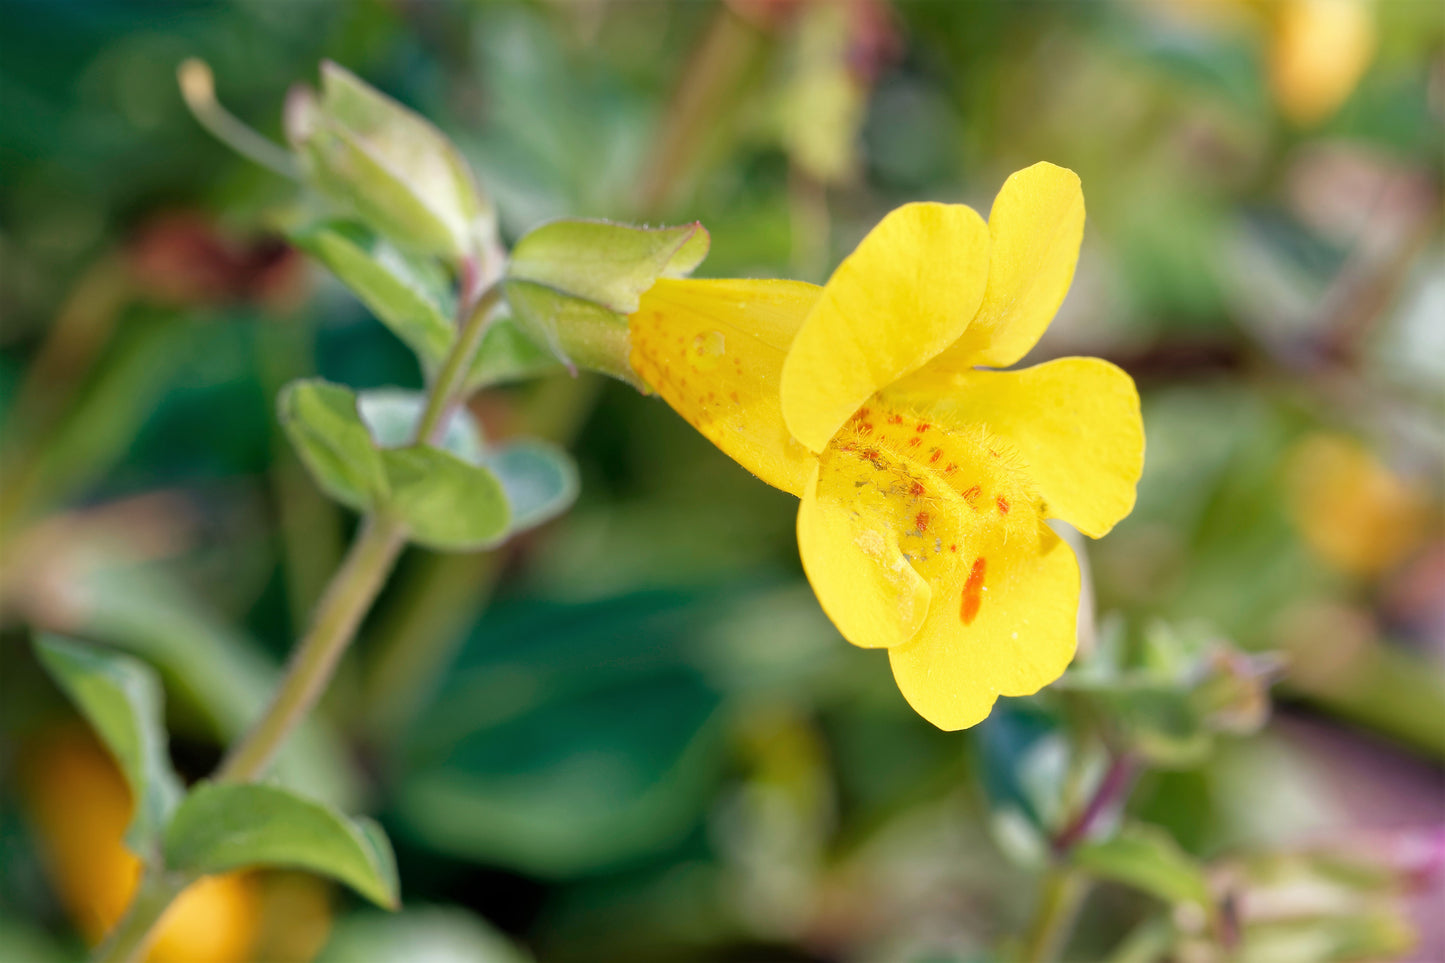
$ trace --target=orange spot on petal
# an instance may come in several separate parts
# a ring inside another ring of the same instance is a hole
[[[919,512],[915,518],[915,523],[918,531],[922,532],[926,531],[930,520],[930,515],[926,512]]]
[[[996,505],[1000,513],[1004,515],[1008,514],[1010,505],[1007,500],[1001,496],[996,497]]]
[[[981,605],[983,585],[986,571],[986,559],[980,556],[973,564],[962,593],[961,620],[966,625],[970,625],[976,618]]]
[[[925,493],[925,489],[922,483],[914,481],[910,489],[910,494],[915,497],[921,496]]]

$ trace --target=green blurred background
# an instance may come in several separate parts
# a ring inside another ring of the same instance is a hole
[[[1429,0],[1116,0],[1093,2],[370,2],[5,0],[0,38],[0,632],[0,960],[76,959],[119,897],[124,791],[29,653],[33,630],[57,630],[138,653],[164,672],[177,767],[200,778],[260,702],[355,523],[318,493],[280,437],[272,401],[285,380],[314,373],[358,387],[421,385],[413,357],[343,289],[282,242],[275,230],[298,189],[211,140],[181,104],[174,69],[187,56],[208,60],[228,108],[278,141],[285,92],[329,57],[432,119],[457,142],[498,204],[506,238],[560,215],[706,225],[714,243],[699,276],[783,276],[819,281],[886,210],[911,199],[988,203],[1008,172],[1045,159],[1079,172],[1090,215],[1078,272],[1061,315],[1029,360],[1083,352],[1115,360],[1140,384],[1149,448],[1136,511],[1087,554],[1093,589],[1081,617],[1082,651],[1261,652],[1283,668],[1271,717],[1184,733],[1128,710],[1109,724],[1139,764],[1128,813],[1160,829],[1242,905],[1243,925],[1275,926],[1243,955],[1264,962],[1445,958],[1445,532],[1445,249],[1441,235],[1445,100],[1445,12]],[[848,647],[822,616],[797,564],[792,499],[751,478],[656,400],[595,376],[559,376],[482,394],[472,405],[492,436],[533,433],[569,444],[581,468],[583,495],[569,515],[489,556],[406,555],[314,724],[286,757],[283,779],[382,821],[397,846],[407,910],[388,918],[309,878],[274,872],[234,878],[195,913],[197,936],[158,948],[154,959],[604,961],[977,961],[1013,959],[998,941],[1025,928],[1040,895],[1039,843],[1070,758],[1090,770],[1068,694],[1007,701],[977,730],[943,734],[909,711],[878,653]],[[1213,960],[1196,923],[1140,886],[1103,883],[1090,894],[1065,959]],[[1315,879],[1324,850],[1357,875]]]

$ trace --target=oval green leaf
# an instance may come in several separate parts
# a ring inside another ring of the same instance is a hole
[[[175,812],[164,838],[164,857],[169,870],[208,875],[255,866],[299,868],[336,879],[383,908],[395,908],[400,901],[392,848],[378,825],[366,818],[350,819],[331,807],[273,785],[202,783],[196,787]]]
[[[130,656],[53,635],[43,635],[34,642],[39,660],[91,725],[119,764],[136,804],[126,841],[138,854],[147,851],[165,827],[184,791],[171,766],[163,720],[163,693],[157,676],[149,666]]]
[[[380,456],[373,445],[371,436],[357,409],[356,397],[350,389],[317,379],[309,379],[289,383],[278,397],[278,411],[281,424],[313,478],[321,488],[338,501],[360,511],[370,510],[387,492],[387,480]]]
[[[293,242],[322,262],[367,308],[418,356],[426,370],[433,370],[445,358],[454,337],[452,296],[444,272],[434,263],[407,254],[354,223],[334,220],[308,226],[290,234]]]
[[[1113,839],[1080,845],[1071,853],[1074,864],[1098,877],[1128,885],[1170,903],[1190,903],[1213,912],[1213,902],[1203,866],[1181,848],[1168,833],[1157,827],[1140,824],[1126,825]]]
[[[571,458],[559,448],[541,441],[525,440],[502,445],[486,451],[482,456],[481,463],[496,475],[504,488],[511,512],[511,531],[515,532],[536,526],[562,513],[575,501],[579,486],[576,470]]]
[[[488,469],[469,464],[450,452],[424,445],[381,451],[390,490],[386,505],[387,511],[407,525],[414,542],[435,549],[447,551],[467,551],[494,546],[505,539],[512,523],[507,496],[499,478]]]

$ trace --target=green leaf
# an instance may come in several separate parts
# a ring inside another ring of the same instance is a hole
[[[515,244],[508,267],[508,278],[534,282],[571,296],[590,301],[619,314],[628,314],[637,309],[639,298],[659,277],[681,277],[690,273],[706,257],[710,238],[699,222],[670,228],[634,227],[602,220],[558,220],[533,229]]]
[[[482,455],[481,463],[493,472],[501,482],[511,511],[511,530],[515,532],[541,524],[565,511],[576,498],[579,486],[576,470],[571,458],[562,450],[545,442],[524,440],[502,445],[487,451]]]
[[[495,215],[456,147],[430,122],[379,92],[333,62],[322,65],[322,91],[319,99],[310,92],[295,97],[288,108],[288,134],[313,182],[322,191],[380,233],[401,245],[453,260],[490,253],[495,243]]]
[[[630,381],[634,380],[628,361],[627,314],[637,309],[641,295],[661,277],[681,277],[691,272],[707,254],[709,234],[697,223],[671,228],[639,228],[602,221],[562,220],[540,226],[519,240],[512,253],[505,285],[506,296],[521,329],[536,341],[547,345],[560,359]]]
[[[369,913],[349,914],[339,921],[317,963],[413,963],[419,959],[434,963],[528,963],[532,958],[517,947],[503,934],[487,925],[485,921],[459,908],[451,907],[426,907],[393,914]]]
[[[726,761],[721,694],[694,665],[698,637],[737,609],[736,600],[704,604],[702,595],[657,592],[576,604],[525,602],[492,610],[473,633],[437,696],[408,733],[406,768],[397,799],[398,830],[443,853],[514,867],[533,874],[564,876],[598,871],[668,849],[698,824]]]
[[[1170,903],[1188,903],[1197,905],[1212,913],[1213,903],[1204,869],[1200,863],[1180,848],[1170,835],[1157,827],[1140,824],[1132,824],[1124,827],[1118,835],[1106,841],[1082,844],[1074,850],[1071,857],[1075,865],[1099,877],[1126,884]]]
[[[280,422],[317,484],[335,499],[359,511],[368,511],[387,495],[387,480],[380,456],[373,445],[371,436],[358,411],[356,398],[350,389],[317,379],[308,379],[289,383],[281,392],[278,402]]]
[[[137,566],[132,558],[108,557],[101,553],[75,584],[77,631],[139,656],[163,674],[171,701],[193,725],[192,736],[226,743],[241,736],[267,706],[279,682],[280,670],[264,647],[195,595],[190,581],[160,565]],[[279,783],[335,804],[347,805],[360,796],[359,782],[338,733],[315,713],[298,726],[279,753],[272,775]]]
[[[256,866],[300,868],[334,878],[380,906],[394,909],[398,904],[398,885],[392,849],[380,827],[366,818],[350,819],[328,806],[273,785],[204,783],[197,786],[175,812],[165,836],[164,851],[167,868],[183,872],[210,874]]]
[[[376,445],[384,449],[410,447],[415,439],[416,429],[427,404],[426,394],[419,392],[387,388],[360,392],[357,399],[358,410]],[[449,417],[440,447],[470,464],[480,464],[483,456],[484,442],[476,421],[465,408],[459,408]]]
[[[489,386],[530,378],[556,368],[559,364],[557,357],[528,338],[511,318],[502,317],[493,320],[473,361],[466,383],[469,391]]]
[[[184,791],[169,761],[163,717],[163,693],[153,669],[133,657],[47,634],[35,642],[38,658],[100,736],[122,771],[137,805],[125,840],[134,851],[144,853],[165,827]]]
[[[467,463],[450,452],[424,445],[384,450],[381,455],[391,490],[386,509],[409,527],[413,541],[438,550],[465,551],[494,546],[504,540],[510,528],[511,518],[506,492],[498,478],[488,469]]]
[[[369,310],[417,354],[426,370],[433,370],[446,356],[454,337],[452,297],[446,277],[435,264],[410,255],[374,235],[358,224],[342,221],[327,221],[292,232],[291,239],[300,247],[317,258],[366,305]]]

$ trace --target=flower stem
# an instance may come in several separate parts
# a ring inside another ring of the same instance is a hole
[[[248,782],[261,776],[290,732],[312,709],[328,685],[339,659],[351,642],[359,624],[387,578],[406,540],[403,526],[382,516],[368,516],[320,603],[311,628],[297,648],[282,683],[265,714],[227,756],[214,778],[224,782]]]
[[[491,285],[474,300],[463,294],[464,308],[460,312],[458,336],[452,350],[445,361],[432,386],[426,407],[418,424],[416,435],[418,442],[434,443],[440,440],[450,415],[464,399],[467,378],[473,361],[490,326],[494,309],[502,296],[499,285]]]
[[[381,512],[372,512],[363,519],[358,534],[322,596],[310,628],[294,652],[280,685],[264,714],[226,756],[214,777],[219,782],[245,783],[260,779],[295,727],[309,714],[325,691],[340,660],[392,570],[408,536],[405,525]],[[464,264],[460,330],[441,371],[430,389],[427,406],[414,435],[418,443],[432,443],[441,435],[448,416],[464,399],[468,371],[488,328],[492,312],[502,293],[495,285],[474,297],[475,272]],[[97,952],[96,963],[129,963],[142,958],[158,923],[189,880],[166,874],[161,867],[149,868],[124,918]]]
[[[1035,917],[1026,934],[1020,957],[1021,963],[1052,963],[1063,949],[1088,889],[1088,882],[1080,873],[1060,865],[1054,865],[1046,872]]]

